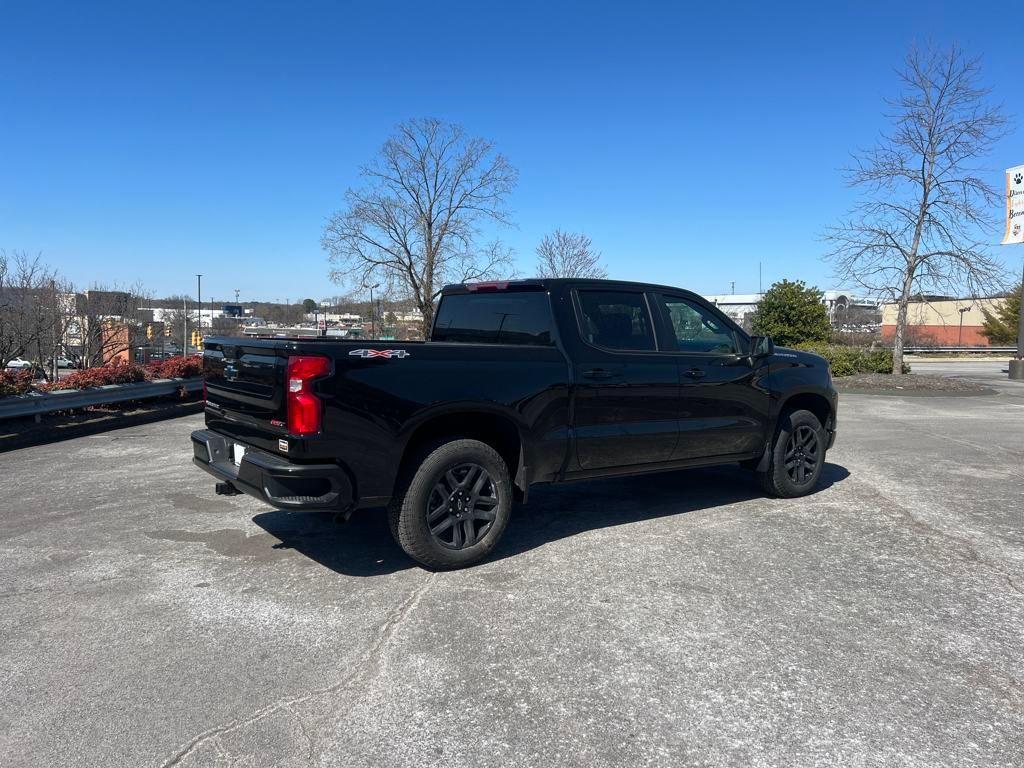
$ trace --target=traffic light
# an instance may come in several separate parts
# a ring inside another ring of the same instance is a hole
[[[146,336],[147,340],[152,340],[153,336],[153,326],[149,323],[146,327]]]
[[[164,336],[166,337],[170,337],[171,335],[171,328],[169,324],[165,324],[164,327]]]

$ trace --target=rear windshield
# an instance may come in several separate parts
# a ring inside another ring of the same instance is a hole
[[[446,342],[545,345],[552,345],[552,324],[549,297],[546,292],[500,292],[498,293],[452,294],[443,296],[431,337],[433,341]]]

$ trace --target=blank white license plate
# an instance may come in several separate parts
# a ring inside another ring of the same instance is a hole
[[[246,450],[245,446],[238,444],[233,444],[233,461],[236,466],[240,465]]]

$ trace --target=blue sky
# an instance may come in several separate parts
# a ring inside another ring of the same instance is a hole
[[[852,149],[870,144],[884,126],[882,99],[897,89],[894,72],[912,41],[956,42],[984,58],[985,78],[1012,114],[1022,93],[1022,38],[1005,2],[769,3],[333,3],[205,2],[55,3],[0,1],[0,247],[37,252],[80,285],[142,282],[156,295],[194,291],[194,272],[204,272],[204,297],[295,300],[336,294],[319,241],[323,224],[396,123],[412,116],[438,116],[494,141],[521,173],[511,204],[518,227],[500,235],[517,252],[520,273],[531,274],[538,239],[556,227],[590,234],[614,277],[677,284],[705,293],[756,291],[760,261],[766,284],[786,276],[831,288],[830,268],[820,260],[822,229],[846,211],[853,199],[839,171]],[[1001,168],[1024,162],[1024,126],[991,157],[992,182],[1001,186]],[[1019,266],[1020,254],[994,251]]]

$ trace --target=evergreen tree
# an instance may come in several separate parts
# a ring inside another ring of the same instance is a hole
[[[984,317],[982,334],[994,345],[1013,345],[1017,342],[1021,304],[1021,288],[1019,284],[1005,299],[1001,306],[994,313],[990,313],[987,309],[983,309]]]
[[[828,341],[831,330],[827,311],[822,301],[822,292],[816,288],[807,286],[801,281],[792,282],[785,280],[772,285],[762,298],[754,314],[752,326],[755,334],[771,336],[775,343],[786,346],[813,341]]]

